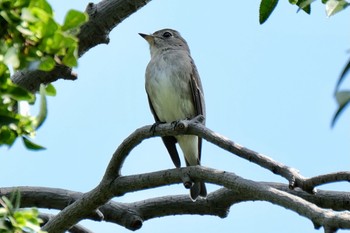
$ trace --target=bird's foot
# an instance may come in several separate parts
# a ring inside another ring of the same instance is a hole
[[[192,187],[194,183],[191,179],[187,173],[183,173],[181,178],[184,186],[186,189],[190,189]]]
[[[190,119],[187,119],[191,121],[191,122],[204,124],[205,120],[205,117],[202,115],[198,115]]]
[[[150,129],[150,133],[151,131],[153,135],[154,135],[156,128],[158,125],[165,123],[166,122],[157,122],[153,124]]]
[[[187,181],[183,183],[183,184],[186,189],[190,189],[193,185],[194,183],[191,181]]]
[[[171,122],[171,126],[172,125],[174,129],[176,129],[181,120],[179,120]]]

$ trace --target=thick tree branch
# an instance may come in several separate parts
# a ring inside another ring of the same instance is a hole
[[[73,226],[67,231],[70,233],[93,233],[93,232],[86,228],[78,224]],[[40,213],[39,216],[39,218],[43,220],[43,224],[44,224],[50,220],[50,219],[54,217],[54,215],[45,213]]]
[[[90,49],[99,44],[103,43],[107,44],[109,40],[108,36],[111,30],[129,16],[148,3],[151,0],[103,0],[97,4],[89,3],[86,10],[89,16],[89,21],[82,26],[78,35],[79,43],[79,57],[81,56]],[[66,66],[61,65],[57,65],[51,72],[45,72],[36,70],[32,71],[20,71],[15,73],[11,78],[14,83],[32,92],[38,91],[41,83],[49,83],[59,80],[57,79],[75,80],[78,76],[72,72],[72,69]]]
[[[304,182],[309,182],[306,187],[313,186],[333,181],[348,180],[348,173],[344,172],[331,174],[308,179],[299,180],[301,176],[297,174],[296,180],[294,169],[277,162],[265,156],[243,147],[212,131],[199,123],[203,117],[198,117],[191,120],[184,120],[177,123],[175,127],[171,124],[160,124],[153,131],[151,126],[146,126],[138,129],[130,135],[122,142],[113,155],[104,176],[99,185],[88,193],[72,193],[61,191],[67,198],[57,197],[50,204],[60,209],[65,208],[49,221],[42,229],[51,233],[64,232],[81,220],[87,218],[98,220],[112,221],[134,230],[141,227],[143,221],[155,217],[179,214],[203,214],[216,215],[222,217],[226,216],[231,205],[244,201],[261,200],[282,206],[310,219],[317,228],[323,226],[326,231],[337,229],[350,229],[350,214],[346,212],[336,212],[325,208],[331,208],[340,210],[349,209],[348,193],[327,192],[323,191],[316,194],[309,194],[299,190],[289,190],[286,185],[251,181],[242,178],[232,173],[197,166],[126,176],[121,176],[121,170],[123,163],[130,152],[145,139],[156,136],[172,136],[182,134],[192,134],[200,136],[210,142],[289,179],[295,180],[299,187],[305,187]],[[186,196],[176,196],[162,197],[129,204],[110,202],[111,198],[131,192],[177,183],[181,183],[185,176],[194,181],[203,181],[223,186],[227,188],[209,194],[206,200],[201,199],[194,203]],[[169,209],[158,208],[163,205],[169,207]],[[44,196],[38,196],[45,201]],[[328,201],[324,200],[326,194]],[[60,190],[54,190],[55,194]],[[40,207],[40,203],[35,204]]]
[[[192,177],[215,181],[216,184],[230,186],[230,189],[223,188],[209,194],[207,199],[200,199],[196,202],[191,201],[188,195],[180,195],[155,198],[133,203],[125,204],[114,202],[109,202],[98,209],[105,215],[105,221],[114,222],[133,230],[138,229],[132,222],[127,220],[132,216],[138,216],[137,226],[141,227],[143,221],[153,218],[172,215],[187,214],[215,215],[221,217],[226,217],[230,207],[234,204],[246,201],[265,200],[293,210],[298,213],[307,217],[314,221],[315,225],[323,225],[322,222],[329,222],[330,220],[322,215],[326,215],[330,212],[316,207],[310,203],[315,202],[321,203],[325,209],[342,199],[348,200],[349,193],[344,193],[328,191],[321,191],[316,195],[309,194],[302,191],[290,190],[287,185],[274,183],[256,182],[245,180],[231,173],[223,172],[207,168],[197,167],[180,169],[191,174]],[[1,189],[0,195],[10,195],[10,191],[19,190],[22,194],[23,198],[22,203],[23,207],[35,206],[43,208],[56,208],[61,209],[72,200],[76,200],[82,196],[82,194],[65,190],[36,187],[19,187],[15,188]],[[120,191],[122,189],[127,192],[157,187],[163,184],[179,183],[181,175],[177,169],[168,170],[131,176],[121,177],[116,180],[111,191],[115,189]],[[266,195],[261,192],[261,186],[269,188],[268,194],[273,189],[271,197],[261,197]],[[297,203],[282,200],[287,196],[287,192]],[[342,209],[349,209],[349,203],[343,202]],[[312,201],[308,202],[297,200],[297,196]],[[339,224],[339,219],[345,220],[338,216],[335,224]],[[281,191],[282,198],[274,193]],[[334,228],[334,223],[325,226]],[[95,220],[100,220],[90,216],[89,218]],[[148,180],[146,186],[144,180]],[[116,215],[119,221],[115,221]],[[109,216],[114,216],[113,220]],[[110,212],[116,206],[118,207]],[[312,212],[315,208],[316,212]]]
[[[140,175],[135,175],[134,179],[130,180],[131,176],[125,177],[121,176],[121,168],[125,159],[132,149],[138,145],[142,140],[155,136],[160,136],[184,134],[195,134],[219,146],[261,166],[273,171],[291,180],[295,180],[297,184],[302,184],[299,175],[294,179],[294,169],[288,167],[260,154],[245,148],[213,132],[198,122],[198,118],[194,119],[181,121],[175,127],[171,124],[163,124],[156,127],[156,129],[151,131],[151,126],[146,126],[139,129],[126,138],[116,151],[113,156],[101,182],[96,188],[82,196],[82,197],[59,213],[58,215],[46,224],[43,229],[52,232],[62,232],[82,219],[90,215],[92,211],[104,204],[114,196],[122,195],[128,192],[143,189],[157,187],[173,183],[180,183],[184,176],[188,176],[195,180],[201,180],[218,184],[232,190],[240,190],[251,195],[255,198],[276,204],[292,210],[312,220],[315,226],[323,226],[327,229],[350,228],[350,215],[343,213],[335,213],[328,210],[324,210],[317,206],[308,202],[301,198],[257,182],[246,180],[231,173],[225,172],[219,172],[208,168],[198,167],[175,169],[166,171],[161,174],[157,173],[149,173],[145,180],[140,179]],[[133,184],[131,188],[129,184]]]

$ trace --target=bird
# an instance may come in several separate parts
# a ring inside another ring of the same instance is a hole
[[[145,77],[145,87],[150,108],[155,120],[155,124],[166,123],[171,123],[186,119],[191,119],[201,114],[205,119],[205,106],[203,90],[199,74],[190,53],[188,44],[178,31],[171,29],[163,29],[150,34],[138,33],[148,42],[150,49],[151,59],[147,65]],[[179,135],[177,136],[164,136],[162,139],[173,162],[176,168],[180,168],[181,164],[176,145],[178,143],[183,153],[185,160],[187,166],[201,165],[201,158],[202,138],[194,135]],[[200,196],[205,198],[207,195],[206,187],[204,182],[192,182],[190,189],[190,197],[194,202]]]

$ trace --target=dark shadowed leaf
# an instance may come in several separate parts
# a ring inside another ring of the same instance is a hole
[[[339,88],[340,85],[344,79],[347,73],[349,72],[350,68],[350,58],[347,64],[344,68],[337,83],[335,91],[337,92]]]
[[[17,118],[9,116],[4,115],[0,115],[0,127],[4,125],[8,125],[12,123],[13,124],[18,124],[19,120]]]
[[[18,86],[16,86],[12,85],[14,86],[9,86],[7,90],[7,94],[12,98],[18,101],[25,100],[31,102],[33,102],[35,100],[35,96],[30,92]]]
[[[22,136],[23,142],[26,148],[32,150],[41,150],[46,149],[46,148],[35,143],[26,138],[27,137]]]
[[[2,127],[0,130],[0,145],[4,145],[3,144],[10,146],[14,143],[17,137],[17,135],[8,127]]]
[[[299,0],[297,3],[297,4],[299,7],[298,12],[301,9],[302,10],[308,14],[312,13],[311,12],[311,3],[315,1],[316,0]]]
[[[260,4],[259,13],[259,23],[262,24],[267,20],[275,8],[278,2],[278,0],[262,0]]]

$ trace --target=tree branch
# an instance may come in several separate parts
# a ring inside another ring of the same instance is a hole
[[[78,224],[73,226],[68,230],[68,232],[73,233],[93,233],[93,232],[86,228]],[[39,218],[43,220],[43,224],[44,224],[50,220],[50,219],[54,217],[54,215],[45,213],[39,213]]]
[[[79,221],[87,217],[100,206],[103,205],[114,196],[119,196],[131,191],[157,187],[174,183],[180,183],[185,175],[195,181],[198,180],[214,183],[225,187],[232,190],[239,190],[259,200],[264,200],[284,207],[292,210],[308,218],[313,222],[315,226],[322,226],[326,229],[350,228],[350,215],[346,213],[336,213],[329,210],[325,210],[301,198],[261,183],[256,182],[244,179],[232,173],[224,172],[219,172],[212,169],[201,167],[194,167],[170,170],[152,173],[143,174],[148,177],[140,177],[140,175],[135,175],[133,179],[129,179],[133,176],[121,176],[121,169],[124,161],[133,148],[137,146],[142,140],[155,136],[172,136],[182,134],[192,134],[197,135],[205,139],[222,148],[234,153],[276,173],[293,180],[295,174],[294,169],[286,166],[258,153],[243,147],[212,131],[200,124],[198,118],[190,120],[184,120],[177,123],[176,128],[171,124],[162,124],[151,130],[152,126],[146,126],[138,129],[123,141],[114,154],[106,170],[104,177],[98,186],[64,209],[45,225],[42,229],[52,232],[62,232]],[[297,175],[295,180],[299,187],[306,187],[302,185],[305,179],[300,180],[301,175]]]
[[[330,218],[324,216],[329,215],[329,211],[321,209],[311,203],[321,203],[321,207],[326,208],[330,208],[334,204],[343,203],[341,209],[349,209],[348,197],[350,193],[343,192],[321,191],[316,195],[309,194],[302,191],[290,190],[287,185],[275,183],[255,182],[243,179],[231,173],[224,172],[202,167],[190,167],[181,169],[185,172],[191,173],[191,176],[198,179],[202,178],[216,183],[215,184],[228,186],[231,189],[223,188],[209,194],[206,199],[200,199],[195,203],[186,195],[167,196],[163,197],[149,199],[137,202],[125,204],[111,201],[100,207],[99,209],[104,215],[104,221],[113,222],[133,230],[140,228],[143,221],[157,217],[188,214],[215,215],[222,218],[227,216],[231,206],[240,202],[249,201],[264,200],[291,209],[296,212],[311,219],[316,225],[320,226],[327,222],[327,227],[334,228],[334,224],[339,224],[339,219],[348,222],[347,216],[331,216],[336,219],[333,224],[329,224]],[[83,194],[66,190],[37,187],[16,187],[14,188],[6,188],[0,189],[0,194],[9,196],[12,191],[19,190],[23,198],[21,203],[22,207],[29,207],[34,205],[41,208],[56,208],[61,209],[71,201],[77,200],[83,196]],[[121,177],[116,180],[111,191],[119,190],[123,189],[125,193],[144,189],[157,187],[163,184],[167,185],[181,182],[181,175],[178,169],[173,169],[157,172]],[[261,193],[261,187],[266,187],[270,196],[265,197],[265,193]],[[295,202],[288,200],[283,199],[289,196]],[[90,215],[89,219],[101,221],[97,219]],[[297,196],[309,201],[298,200]],[[130,220],[135,218],[137,216],[137,222]],[[347,202],[341,202],[342,199],[347,200]],[[143,181],[147,179],[147,185]],[[276,195],[276,192],[280,192],[280,195]],[[338,225],[347,228],[348,226]]]
[[[243,154],[246,159],[268,169],[278,167],[279,173],[289,175],[288,171],[294,170],[267,157],[243,147],[212,131],[199,123],[200,119],[196,118],[178,122],[175,128],[172,124],[162,124],[151,130],[152,126],[146,126],[138,129],[125,139],[114,153],[103,178],[98,186],[90,192],[83,194],[60,190],[48,190],[47,193],[62,193],[66,198],[56,196],[56,201],[49,202],[51,207],[62,208],[68,206],[50,220],[43,228],[51,233],[65,231],[82,219],[87,218],[98,220],[112,221],[134,230],[141,227],[143,221],[155,217],[179,214],[205,214],[216,215],[220,217],[227,217],[229,206],[243,201],[260,200],[267,201],[282,206],[310,219],[317,228],[323,226],[326,231],[339,228],[350,229],[350,214],[346,212],[336,212],[321,208],[331,208],[335,210],[349,210],[348,193],[321,191],[316,194],[309,194],[297,189],[292,191],[284,184],[257,182],[244,179],[232,173],[198,166],[182,168],[128,176],[121,176],[121,168],[128,154],[144,139],[156,136],[172,136],[182,134],[195,134],[229,151],[239,154]],[[129,192],[142,190],[182,182],[184,176],[194,181],[203,181],[226,187],[208,195],[207,199],[201,199],[194,203],[186,196],[175,196],[161,197],[128,204],[109,201],[112,197],[124,195]],[[321,183],[348,179],[348,173],[340,172],[304,180],[312,185],[316,185]],[[39,200],[45,200],[45,196],[38,195]],[[161,206],[169,208],[159,208]]]
[[[92,48],[99,44],[106,44],[110,41],[108,36],[111,30],[129,16],[148,3],[151,0],[103,0],[97,4],[89,3],[86,9],[86,12],[89,16],[89,21],[80,27],[80,32],[78,36],[79,42],[79,57]],[[41,83],[47,84],[59,80],[57,79],[75,80],[78,76],[72,72],[72,69],[66,66],[58,65],[51,71],[47,72],[37,70],[31,71],[20,71],[15,73],[11,78],[14,83],[32,92],[38,91]]]

